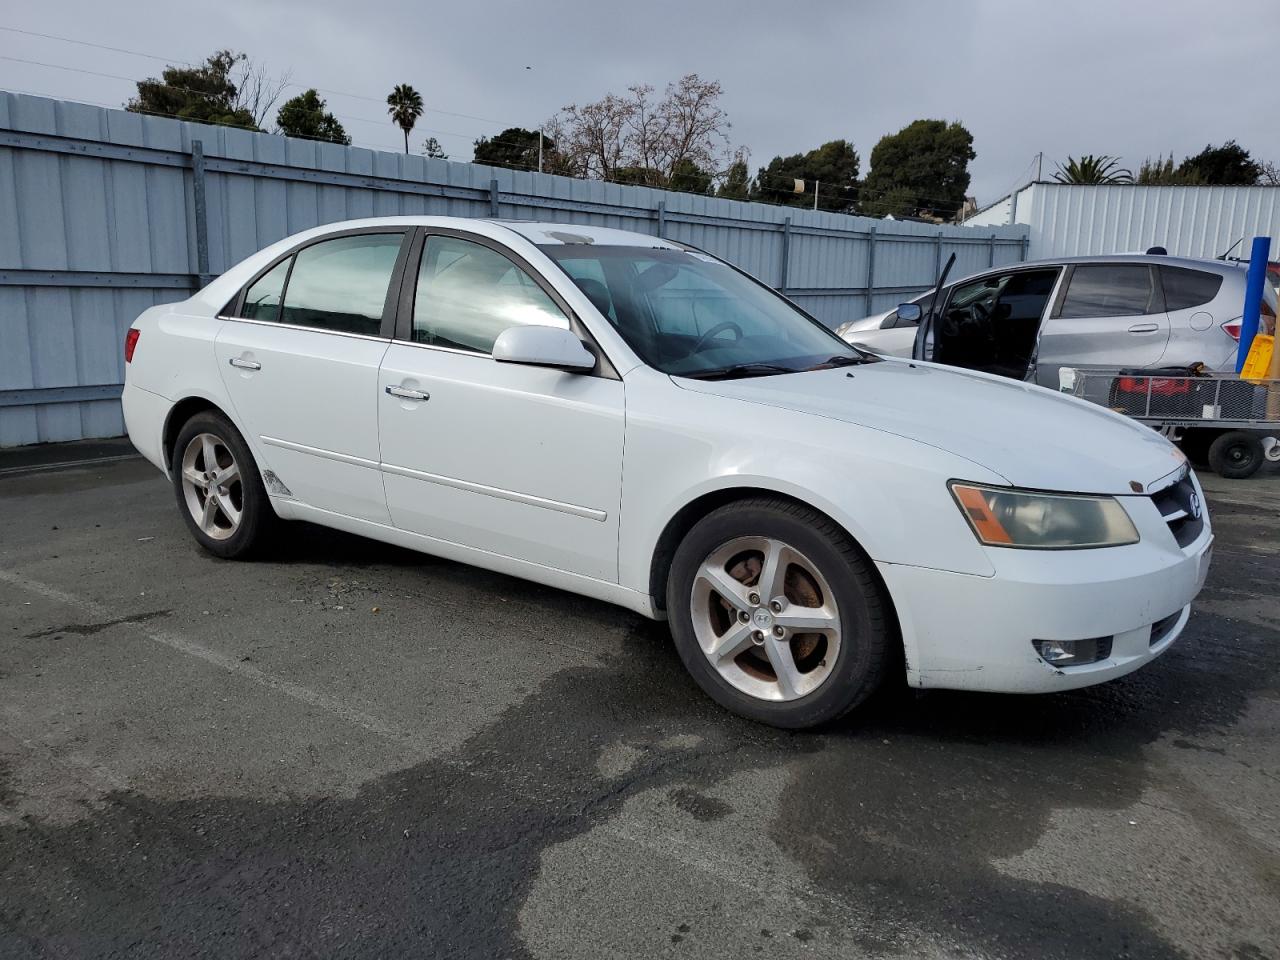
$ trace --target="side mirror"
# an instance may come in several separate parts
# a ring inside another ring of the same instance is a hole
[[[902,303],[895,309],[899,320],[909,323],[919,323],[922,317],[922,310],[920,304],[910,303]]]
[[[597,359],[583,345],[580,339],[568,330],[556,327],[536,325],[525,325],[508,328],[497,337],[492,350],[492,356],[496,361],[549,367],[569,371],[585,372],[594,368]]]

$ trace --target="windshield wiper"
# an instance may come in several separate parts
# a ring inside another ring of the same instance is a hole
[[[811,367],[806,368],[806,371],[856,365],[878,362],[882,359],[873,355],[861,356],[837,355],[829,358]]]
[[[681,375],[692,379],[707,380],[715,380],[794,373],[798,371],[793,368],[777,364],[760,362],[748,362],[735,364],[720,368],[683,374]]]

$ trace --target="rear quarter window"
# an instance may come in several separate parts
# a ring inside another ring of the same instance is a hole
[[[1188,309],[1209,303],[1216,297],[1223,283],[1223,277],[1216,273],[1188,268],[1161,266],[1160,273],[1164,291],[1167,311]]]

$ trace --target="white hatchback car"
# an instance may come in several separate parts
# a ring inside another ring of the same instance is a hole
[[[1064,690],[1122,676],[1161,654],[1183,629],[1207,571],[1212,536],[1197,481],[1178,450],[1151,430],[1096,406],[994,376],[861,354],[775,292],[724,262],[676,242],[598,227],[411,216],[327,225],[281,241],[240,263],[189,300],[147,309],[127,333],[124,411],[133,444],[171,478],[182,515],[199,544],[222,557],[241,557],[268,541],[279,519],[306,520],[566,589],[669,620],[679,654],[702,688],[730,710],[779,726],[806,727],[839,717],[867,697],[894,664],[917,686],[1024,692]]]

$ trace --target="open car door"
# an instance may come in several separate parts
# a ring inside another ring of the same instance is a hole
[[[941,315],[946,306],[945,301],[949,292],[945,287],[946,280],[955,262],[956,256],[953,252],[949,257],[938,278],[933,290],[932,296],[928,299],[928,308],[920,320],[912,352],[913,359],[933,360],[934,342],[933,333],[935,318]]]

